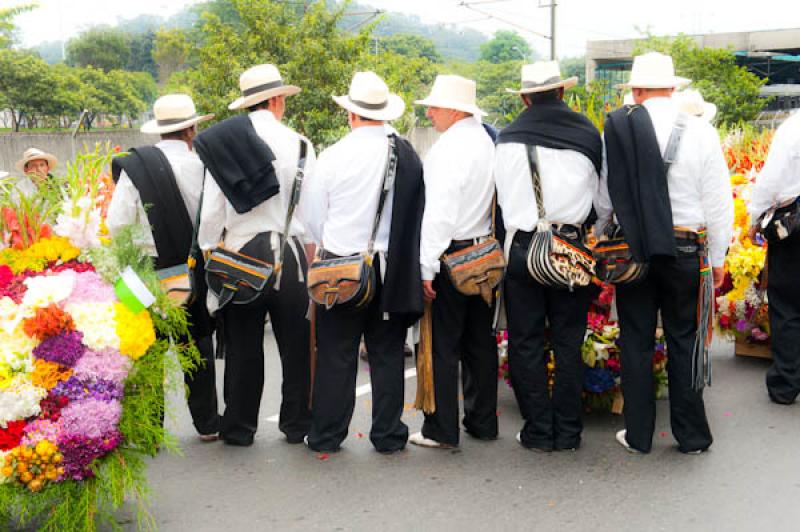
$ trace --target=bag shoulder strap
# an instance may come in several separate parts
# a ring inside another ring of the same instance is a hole
[[[688,114],[681,112],[677,116],[670,135],[663,158],[665,174],[668,177],[671,166],[675,161],[688,120]]]
[[[533,189],[535,195],[539,220],[547,219],[543,200],[541,177],[538,168],[538,155],[536,145],[526,145],[526,149],[528,162],[532,181]]]
[[[299,202],[305,174],[305,166],[307,158],[307,144],[301,137],[299,138],[300,148],[299,155],[295,177],[292,184],[283,230],[280,237],[280,242],[276,259],[276,266],[282,263],[284,250],[289,237],[290,227],[294,212]]]
[[[387,163],[385,169],[382,188],[380,193],[377,211],[373,224],[370,238],[368,243],[367,252],[370,257],[374,254],[374,245],[385,204],[389,191],[393,188],[396,176],[398,160],[396,145],[396,136],[393,134],[388,136],[388,148]]]

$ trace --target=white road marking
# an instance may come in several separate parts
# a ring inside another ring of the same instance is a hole
[[[367,383],[356,388],[356,397],[360,397],[367,394],[371,393],[371,383]],[[404,375],[404,379],[412,378],[416,376],[416,368],[411,368],[405,369]],[[266,421],[276,423],[279,421],[279,414],[275,414],[267,418]]]

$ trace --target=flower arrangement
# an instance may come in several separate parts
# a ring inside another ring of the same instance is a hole
[[[102,214],[110,194],[110,182],[104,172],[115,152],[98,148],[79,157],[60,186],[60,197],[49,190],[26,202],[38,208],[24,212],[11,210],[11,193],[1,199],[5,248],[0,250],[0,522],[14,522],[26,527],[34,518],[36,525],[49,530],[94,530],[98,520],[113,524],[113,513],[128,497],[138,504],[140,525],[151,526],[144,506],[146,490],[144,457],[163,444],[170,446],[162,426],[164,371],[178,370],[178,360],[170,366],[170,340],[188,334],[185,313],[162,294],[150,260],[134,243],[138,240],[133,227],[110,239],[103,232]],[[121,271],[129,265],[156,297],[150,309],[129,308],[130,302],[114,291]],[[196,363],[196,349],[174,344],[182,365],[192,368]],[[55,217],[54,236],[43,230]],[[7,223],[25,219],[25,224]]]
[[[728,133],[723,143],[724,150],[731,173],[731,184],[734,197],[734,239],[725,261],[726,276],[722,287],[717,292],[715,304],[717,329],[726,337],[757,343],[769,342],[769,327],[765,289],[760,281],[766,258],[766,242],[758,235],[754,240],[749,237],[751,222],[747,209],[750,190],[764,164],[773,134],[771,130],[755,131],[747,128],[734,130]]]

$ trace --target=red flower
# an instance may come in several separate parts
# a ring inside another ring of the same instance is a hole
[[[4,289],[10,284],[14,277],[12,270],[6,265],[0,265],[0,290]]]
[[[20,443],[23,436],[24,430],[26,423],[25,421],[11,421],[7,423],[7,429],[0,428],[0,451],[7,451],[17,447]]]
[[[55,336],[63,332],[74,330],[75,326],[71,316],[55,304],[51,304],[46,307],[37,308],[33,317],[25,319],[23,323],[23,329],[28,336],[42,340],[49,337]]]

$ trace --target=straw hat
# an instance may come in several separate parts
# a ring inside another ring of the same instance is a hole
[[[142,125],[141,132],[148,134],[164,134],[182,130],[198,123],[210,120],[215,115],[211,114],[201,116],[197,114],[195,106],[191,97],[185,94],[178,93],[163,96],[157,99],[153,108],[155,119],[149,121]]]
[[[506,92],[517,94],[526,94],[544,92],[562,87],[566,89],[575,86],[578,81],[577,75],[563,80],[557,61],[540,61],[535,63],[521,66],[521,90],[506,88]]]
[[[681,77],[675,75],[674,65],[671,56],[666,55],[658,52],[651,52],[646,54],[634,57],[630,80],[626,83],[616,85],[616,88],[646,88],[644,89],[673,88],[682,87],[691,83],[691,80]]]
[[[681,112],[699,117],[704,120],[711,122],[717,113],[717,108],[714,103],[706,102],[699,91],[692,89],[687,89],[673,94],[673,100],[675,100]]]
[[[28,148],[24,153],[22,159],[15,164],[15,168],[20,172],[24,174],[25,172],[25,166],[30,162],[34,160],[45,159],[48,163],[50,172],[57,166],[58,162],[57,158],[53,155],[45,152],[37,148]]]
[[[415,101],[415,104],[424,106],[458,110],[478,116],[486,116],[486,113],[479,108],[476,104],[476,82],[457,75],[438,75],[435,80],[430,93],[425,99]]]
[[[356,72],[351,82],[348,94],[343,96],[333,96],[334,101],[343,108],[365,118],[378,121],[389,121],[401,117],[405,109],[405,104],[401,97],[390,92],[384,81],[373,71]]]
[[[295,95],[301,91],[299,87],[292,85],[284,85],[279,71],[273,64],[261,64],[252,67],[242,73],[239,79],[239,84],[242,96],[238,98],[227,107],[231,110],[236,110],[249,107],[274,97],[282,95],[289,96]]]

